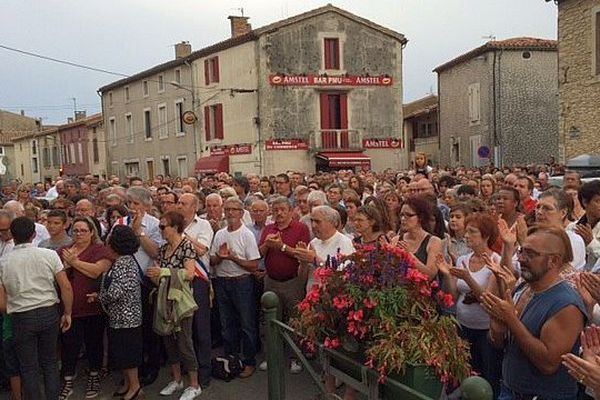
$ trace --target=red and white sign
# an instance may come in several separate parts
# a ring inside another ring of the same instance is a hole
[[[308,143],[300,139],[273,139],[265,141],[265,146],[266,150],[270,151],[277,150],[308,150]]]
[[[390,86],[394,83],[392,77],[386,76],[328,76],[306,75],[270,75],[269,80],[270,84],[274,86],[323,86],[327,87],[334,86]]]
[[[403,148],[401,139],[391,138],[370,138],[366,139],[363,139],[363,147],[367,149],[399,149]]]
[[[220,155],[228,155],[232,156],[237,155],[246,155],[252,153],[252,145],[248,143],[242,143],[244,144],[228,145],[215,145],[211,147],[211,155],[215,156]]]

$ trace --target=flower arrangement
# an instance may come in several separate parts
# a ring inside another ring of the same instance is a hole
[[[318,268],[315,272],[317,282],[298,306],[298,314],[290,324],[303,335],[303,343],[309,350],[314,349],[317,342],[322,342],[326,348],[357,352],[363,349],[366,360],[365,365],[378,371],[381,384],[389,373],[404,373],[407,364],[417,365],[422,364],[432,367],[442,383],[457,383],[471,374],[468,344],[458,336],[455,318],[439,315],[438,305],[453,306],[452,295],[443,292],[436,281],[431,281],[415,267],[415,260],[411,254],[400,248],[389,245],[364,246],[348,257],[341,257],[336,263],[344,268]]]

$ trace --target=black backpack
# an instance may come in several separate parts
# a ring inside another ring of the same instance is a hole
[[[242,362],[237,356],[233,355],[221,357],[215,357],[211,359],[212,375],[213,377],[228,382],[235,378],[243,371],[244,367]]]

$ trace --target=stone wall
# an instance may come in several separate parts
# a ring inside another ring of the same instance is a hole
[[[565,159],[569,159],[578,155],[588,153],[599,154],[600,150],[599,136],[600,128],[600,75],[595,75],[592,69],[593,47],[594,41],[592,36],[593,12],[599,10],[593,8],[599,5],[598,1],[592,0],[561,0],[559,4],[558,24],[559,28],[559,58],[558,73],[560,92],[560,115],[559,119],[560,143],[564,147]]]

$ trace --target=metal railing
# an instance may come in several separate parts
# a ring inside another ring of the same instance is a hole
[[[265,316],[268,384],[268,400],[286,400],[285,381],[286,360],[284,346],[288,346],[304,367],[321,393],[337,398],[334,394],[327,394],[321,375],[308,360],[296,343],[295,338],[301,337],[294,329],[280,321],[281,313],[279,298],[274,292],[265,292],[262,297],[261,302]],[[321,344],[317,345],[320,363],[324,374],[333,376],[367,396],[368,400],[381,400],[378,372],[340,352],[326,348]],[[492,400],[493,396],[492,388],[486,381],[479,377],[470,377],[463,382],[460,389],[464,388],[462,398],[468,400]],[[398,381],[387,377],[385,384],[401,394],[401,399],[429,400],[433,399]],[[333,365],[341,363],[356,371],[358,371],[357,376],[352,376]]]
[[[362,150],[362,134],[359,130],[347,129],[323,129],[325,130],[312,131],[310,134],[310,138],[311,148],[318,151],[337,150]]]

